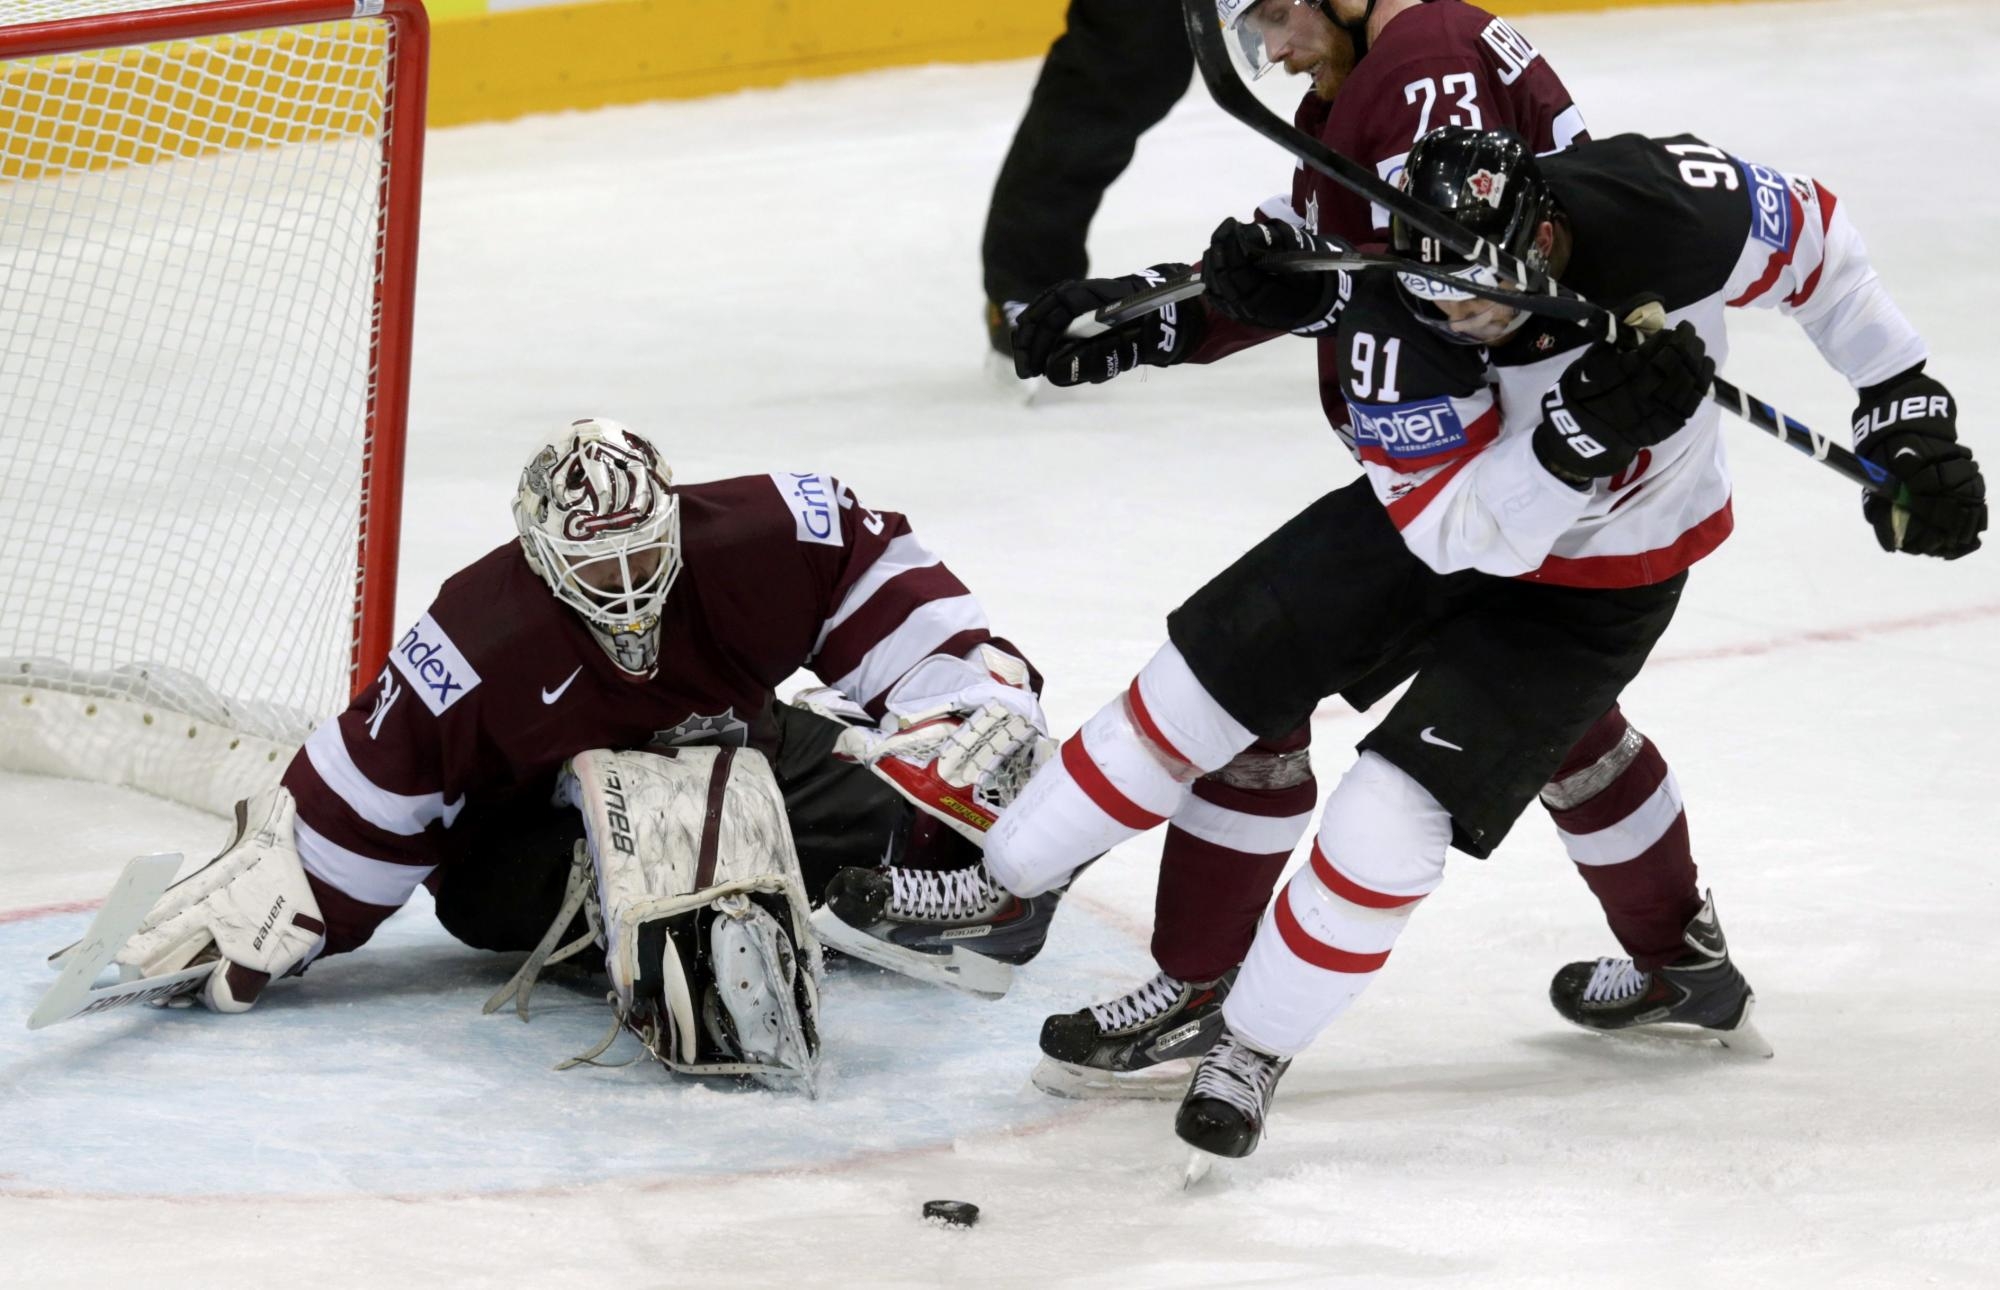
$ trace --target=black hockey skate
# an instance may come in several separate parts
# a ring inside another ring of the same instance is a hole
[[[1225,1026],[1214,1046],[1202,1059],[1176,1117],[1176,1133],[1183,1141],[1202,1152],[1231,1159],[1250,1155],[1259,1145],[1277,1083],[1290,1065],[1290,1059],[1269,1055],[1242,1042]]]
[[[1223,1030],[1221,1007],[1238,972],[1233,968],[1219,978],[1204,982],[1183,982],[1162,971],[1142,986],[1115,998],[1072,1013],[1047,1016],[1039,1040],[1044,1056],[1030,1077],[1036,1087],[1053,1095],[1076,1098],[1176,1098],[1185,1092],[1198,1058],[1213,1046]]]
[[[1673,1038],[1716,1038],[1726,1047],[1765,1058],[1772,1055],[1771,1047],[1751,1021],[1756,996],[1734,965],[1710,895],[1683,933],[1689,953],[1653,973],[1639,970],[1629,958],[1608,958],[1568,964],[1556,973],[1550,988],[1551,1003],[1566,1020],[1592,1031],[1650,1034]]]
[[[1023,900],[995,883],[983,862],[965,869],[944,872],[893,866],[878,869],[844,868],[829,884],[825,905],[812,919],[822,942],[853,957],[924,980],[949,985],[995,999],[1011,986],[1012,966],[1027,962],[1041,951],[1063,888]]]

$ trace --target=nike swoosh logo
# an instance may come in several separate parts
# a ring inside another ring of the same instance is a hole
[[[1420,737],[1424,742],[1456,751],[1465,751],[1461,746],[1443,739],[1435,734],[1435,727],[1426,727],[1420,733]]]
[[[541,691],[541,700],[546,705],[551,705],[559,700],[581,672],[581,665],[561,684],[552,691],[546,688]]]

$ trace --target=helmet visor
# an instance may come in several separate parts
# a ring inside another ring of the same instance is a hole
[[[1519,330],[1526,320],[1526,311],[1455,287],[1451,282],[1400,270],[1395,274],[1402,294],[1415,316],[1449,339],[1462,344],[1492,345],[1502,342]],[[1486,266],[1469,264],[1441,270],[1448,278],[1484,288],[1518,290],[1518,285]]]
[[[1276,66],[1272,51],[1285,49],[1290,43],[1292,24],[1306,21],[1305,10],[1313,7],[1309,0],[1218,0],[1218,13],[1223,26],[1230,37],[1229,44],[1234,62],[1246,80],[1256,80]]]

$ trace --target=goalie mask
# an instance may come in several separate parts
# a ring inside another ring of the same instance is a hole
[[[544,442],[523,471],[513,510],[527,561],[559,599],[577,612],[618,667],[636,676],[650,676],[658,662],[660,611],[681,564],[678,499],[671,490],[671,472],[649,441],[616,421],[584,418],[569,425]]]

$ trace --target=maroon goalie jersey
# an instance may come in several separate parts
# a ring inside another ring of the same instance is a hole
[[[1393,185],[1399,182],[1404,161],[1414,142],[1433,129],[1454,124],[1479,129],[1505,129],[1522,136],[1537,153],[1556,151],[1588,138],[1583,119],[1559,77],[1533,46],[1507,21],[1459,0],[1432,0],[1391,19],[1329,103],[1309,90],[1295,115],[1296,126],[1342,155],[1371,168]],[[1386,244],[1388,212],[1301,163],[1295,171],[1290,198],[1273,198],[1260,209],[1259,217],[1285,219],[1360,248]],[[1273,335],[1210,313],[1208,330],[1189,360],[1207,363]],[[1329,325],[1320,346],[1319,367],[1323,407],[1334,426],[1345,427],[1348,417]]]
[[[562,762],[585,749],[725,742],[772,750],[775,689],[802,666],[880,716],[884,695],[909,668],[934,653],[961,655],[985,642],[1019,653],[991,636],[983,610],[964,585],[918,540],[901,514],[869,510],[830,475],[794,472],[679,486],[683,567],[663,604],[659,669],[650,679],[635,678],[616,667],[576,613],[558,601],[529,565],[518,543],[509,542],[448,579],[433,604],[393,646],[389,665],[346,711],[319,727],[292,761],[283,779],[298,801],[296,845],[329,927],[327,954],[357,947],[441,863],[479,863],[476,855],[456,859],[450,832],[463,813],[521,792],[546,792]]]

